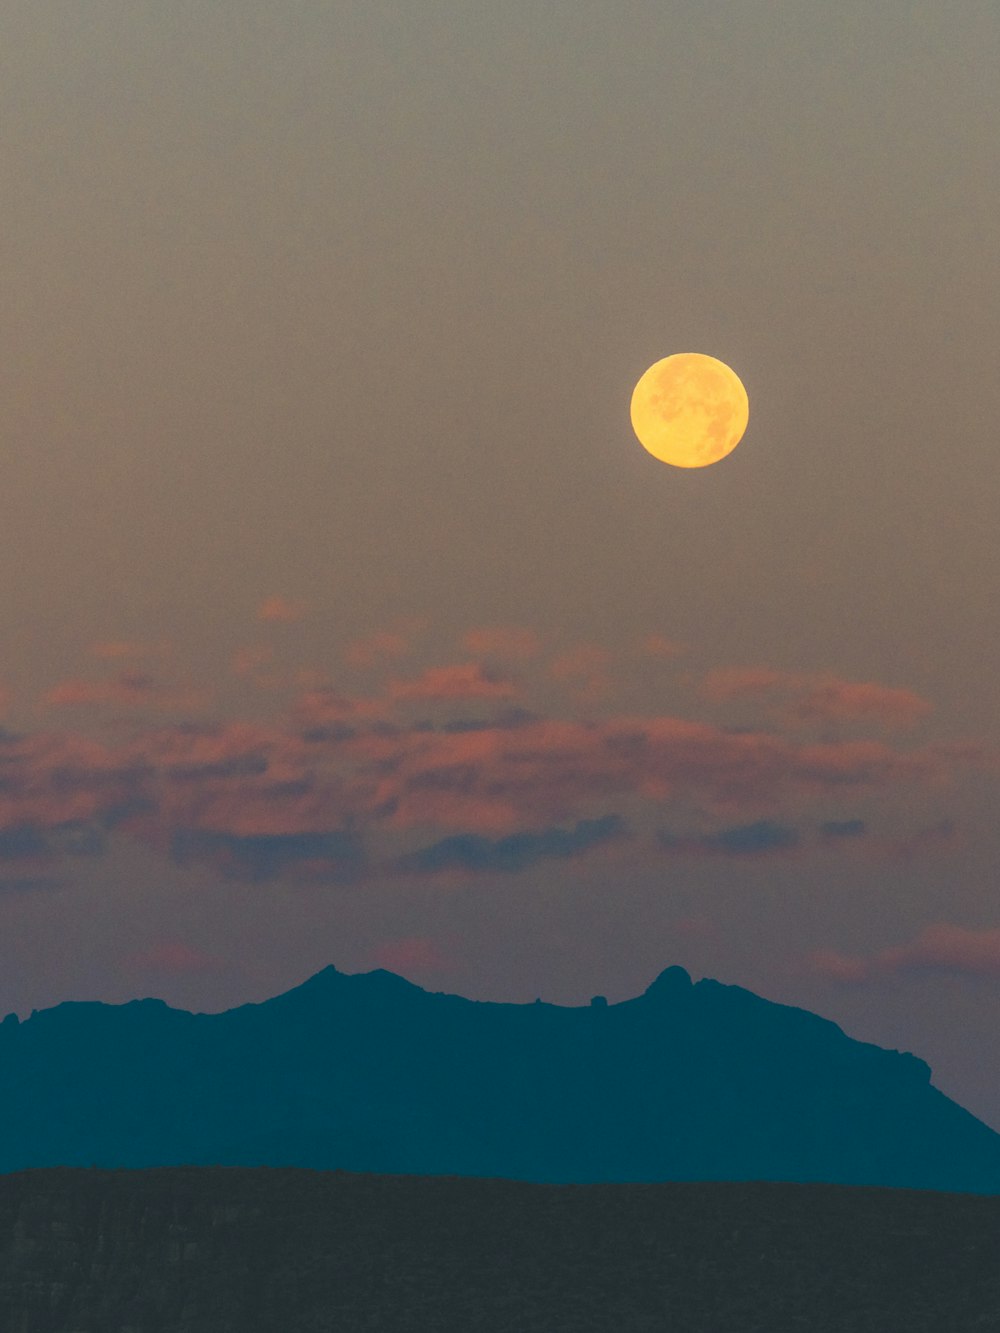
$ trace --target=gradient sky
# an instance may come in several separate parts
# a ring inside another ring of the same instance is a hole
[[[1000,993],[997,448],[1000,413],[1000,11],[994,2],[580,0],[572,6],[405,0],[0,0],[0,139],[3,722],[0,750],[0,1012],[148,995],[212,1011],[286,990],[330,962],[348,973],[384,965],[427,987],[483,999],[574,1004],[633,996],[670,963],[824,1014],[857,1037],[920,1054],[941,1088],[1000,1129]],[[657,358],[699,350],[731,364],[751,397],[748,434],[728,460],[693,473],[659,464],[632,437],[627,410],[634,381]]]

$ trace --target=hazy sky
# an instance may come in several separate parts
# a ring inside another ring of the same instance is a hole
[[[214,1010],[286,990],[331,961],[344,972],[387,966],[429,988],[506,1001],[625,999],[670,963],[826,1014],[855,1036],[921,1054],[941,1088],[1000,1129],[998,574],[1000,271],[1000,13],[995,2],[578,0],[573,6],[446,0],[0,0],[0,137],[3,732],[0,745],[0,1011],[151,994]],[[707,352],[734,367],[750,393],[750,429],[731,457],[702,471],[667,468],[638,446],[627,419],[632,384],[651,362],[679,350]]]

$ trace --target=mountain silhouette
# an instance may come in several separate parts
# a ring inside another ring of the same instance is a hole
[[[584,1007],[480,1002],[425,990],[386,970],[348,976],[330,966],[284,995],[217,1014],[191,1014],[150,998],[121,1005],[69,1002],[0,1024],[0,1172],[45,1166],[147,1167],[180,1165],[293,1166],[378,1173],[499,1177],[546,1183],[756,1180],[890,1186],[1000,1194],[1000,1136],[931,1086],[929,1066],[913,1056],[852,1040],[831,1021],[707,979],[694,984],[683,968],[669,967],[638,997],[611,1006],[599,996]]]

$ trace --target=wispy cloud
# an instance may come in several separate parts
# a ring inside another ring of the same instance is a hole
[[[702,697],[709,701],[754,700],[769,702],[777,706],[786,722],[799,724],[841,722],[873,724],[886,729],[909,728],[931,712],[931,704],[911,690],[867,682],[848,681],[827,673],[790,673],[759,666],[717,668],[706,673],[699,684]]]
[[[536,657],[540,650],[540,642],[536,633],[529,628],[516,626],[497,626],[469,629],[462,638],[462,646],[468,653],[477,658],[491,657],[506,660],[523,661]]]
[[[610,717],[595,723],[523,715],[460,727],[394,720],[379,703],[339,696],[331,690],[307,692],[286,716],[271,723],[238,722],[137,727],[126,740],[113,743],[59,731],[1,739],[0,830],[65,826],[127,829],[162,849],[205,858],[228,873],[250,877],[284,874],[305,860],[332,862],[331,874],[356,873],[357,857],[321,840],[350,828],[378,841],[379,831],[436,828],[450,835],[481,837],[491,844],[456,844],[446,856],[521,859],[521,846],[557,856],[561,838],[493,847],[495,841],[566,825],[586,829],[595,809],[612,801],[695,803],[720,815],[744,814],[709,834],[667,842],[672,849],[737,855],[789,849],[795,830],[774,815],[789,801],[796,807],[850,792],[852,803],[865,791],[907,790],[953,771],[953,758],[933,750],[900,750],[878,741],[804,743],[769,733],[737,733],[672,717]]]
[[[944,973],[956,975],[1000,976],[1000,928],[972,929],[941,922],[926,926],[911,942],[866,956],[854,956],[832,951],[819,951],[809,956],[805,963],[811,971],[845,984],[862,983],[885,977],[924,973]]]
[[[881,846],[888,856],[905,861],[917,856],[921,857],[950,848],[957,843],[959,836],[958,828],[955,822],[947,817],[929,826],[918,829],[906,835],[886,840]]]
[[[281,623],[292,623],[297,622],[304,618],[306,611],[305,603],[297,600],[289,599],[279,595],[273,595],[266,598],[259,604],[256,614],[257,619],[264,622]]]
[[[440,946],[430,938],[422,936],[411,936],[384,941],[373,949],[370,956],[374,966],[407,976],[433,974],[450,971],[451,967]]]
[[[676,642],[659,633],[653,633],[642,639],[641,650],[646,655],[668,661],[677,659],[682,656],[688,651],[686,645]]]
[[[512,681],[489,671],[479,662],[470,662],[430,668],[416,679],[392,681],[388,691],[394,700],[443,701],[474,699],[508,699],[516,696],[519,690]]]
[[[767,667],[724,667],[711,669],[702,677],[699,687],[702,697],[710,701],[719,702],[733,699],[766,697],[787,689],[789,680],[800,679]]]
[[[794,714],[803,721],[869,721],[891,728],[909,728],[931,712],[931,704],[911,690],[884,686],[873,682],[852,682],[830,678],[817,680],[805,689],[793,708]]]
[[[45,709],[78,709],[97,708],[121,711],[138,711],[193,714],[209,706],[210,696],[207,690],[160,683],[148,674],[132,671],[122,673],[111,679],[100,680],[70,679],[58,683],[41,695],[40,704]]]
[[[863,837],[867,832],[867,826],[864,820],[857,818],[826,821],[820,825],[820,833],[827,839],[851,839]]]
[[[494,840],[475,834],[463,834],[451,836],[403,857],[398,863],[401,870],[417,874],[455,869],[479,873],[488,872],[517,873],[546,858],[566,859],[578,856],[600,845],[624,836],[625,822],[615,814],[599,818],[579,821],[572,829],[551,828],[525,831]]]
[[[163,940],[155,943],[144,949],[127,956],[122,963],[126,972],[153,973],[173,975],[194,974],[217,970],[223,961],[216,955],[207,953],[181,941],[173,940]]]
[[[61,682],[47,691],[40,700],[44,706],[56,708],[111,704],[121,707],[148,706],[156,696],[156,687],[152,677],[139,673],[124,673],[112,680],[94,681],[74,679]]]
[[[351,831],[337,830],[317,832],[236,834],[206,829],[181,829],[174,834],[171,848],[174,859],[180,862],[195,859],[209,861],[220,875],[226,878],[256,882],[271,880],[284,876],[335,883],[354,882],[364,873],[364,852],[360,838]]]
[[[698,835],[679,835],[663,830],[659,836],[660,846],[667,852],[685,855],[704,855],[749,856],[788,851],[800,845],[800,834],[796,828],[764,820],[725,828],[715,832]]]
[[[165,642],[154,643],[145,641],[117,639],[94,642],[88,648],[89,655],[105,661],[135,661],[167,656],[172,652],[171,645]]]
[[[424,616],[404,616],[395,619],[391,624],[375,628],[351,641],[347,646],[343,655],[345,663],[354,670],[373,670],[398,661],[411,653],[420,637],[427,631],[429,621]]]
[[[391,702],[377,696],[361,696],[348,694],[330,685],[318,685],[304,691],[298,698],[293,707],[293,718],[299,725],[314,728],[320,728],[334,724],[356,723],[387,718],[391,711]]]
[[[345,651],[344,658],[348,665],[358,668],[370,668],[383,661],[394,661],[404,656],[410,651],[411,645],[409,636],[397,631],[382,630],[350,643]]]
[[[595,704],[602,702],[610,693],[612,683],[610,673],[611,653],[598,645],[583,644],[560,654],[551,661],[549,669],[552,678],[567,688],[578,703]]]
[[[591,644],[537,665],[526,654],[535,645],[515,629],[471,630],[466,645],[521,654],[517,680],[497,661],[471,660],[432,666],[412,677],[373,683],[370,694],[347,692],[321,676],[285,671],[282,684],[294,690],[267,720],[196,720],[196,695],[132,669],[105,680],[62,681],[44,696],[50,717],[67,712],[106,739],[66,729],[0,735],[0,837],[44,839],[53,864],[73,852],[72,839],[98,853],[107,837],[129,834],[170,856],[201,859],[227,878],[306,878],[339,883],[399,871],[402,847],[412,871],[443,874],[474,866],[523,868],[540,859],[576,855],[609,809],[626,809],[633,824],[668,826],[661,848],[672,855],[761,856],[856,843],[870,854],[905,855],[949,844],[955,827],[946,820],[894,842],[871,835],[857,812],[868,795],[911,794],[922,786],[945,790],[952,775],[984,764],[984,751],[974,744],[909,745],[881,726],[882,711],[864,715],[877,736],[819,739],[800,727],[741,729],[668,713],[624,713],[594,705],[585,719],[527,707],[546,698],[553,674],[569,687],[570,699],[604,691],[611,655]],[[708,675],[705,691],[715,701],[759,691],[787,702],[789,676],[761,669]],[[251,679],[271,665],[271,648],[262,644],[244,647],[230,666]],[[796,677],[799,703],[813,688],[816,677]],[[40,867],[17,861],[11,875],[36,874]],[[168,725],[157,719],[173,707],[182,715]],[[694,811],[695,833],[683,828]]]
[[[274,648],[268,644],[253,644],[242,647],[235,652],[232,659],[232,668],[234,675],[246,677],[257,677],[261,669],[271,662],[274,656]]]
[[[51,876],[0,875],[0,895],[9,894],[23,894],[56,889],[63,887],[62,882]]]

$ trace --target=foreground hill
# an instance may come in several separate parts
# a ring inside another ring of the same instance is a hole
[[[45,1170],[0,1177],[0,1327],[13,1333],[340,1333],[379,1329],[380,1333],[640,1333],[793,1333],[969,1333],[1000,1328],[1000,1198],[812,1185],[706,1184],[543,1186],[508,1181],[354,1175],[293,1170],[177,1168],[147,1171]]]
[[[388,972],[347,976],[330,967],[283,996],[216,1015],[190,1014],[149,999],[120,1006],[70,1002],[0,1026],[0,1172],[36,1166],[266,1165],[564,1182],[699,1180],[815,1181],[1000,1193],[1000,1137],[936,1090],[922,1060],[851,1040],[834,1023],[712,981],[692,982],[681,968],[669,968],[636,1000],[574,1008],[472,1002],[457,996],[429,993]]]

